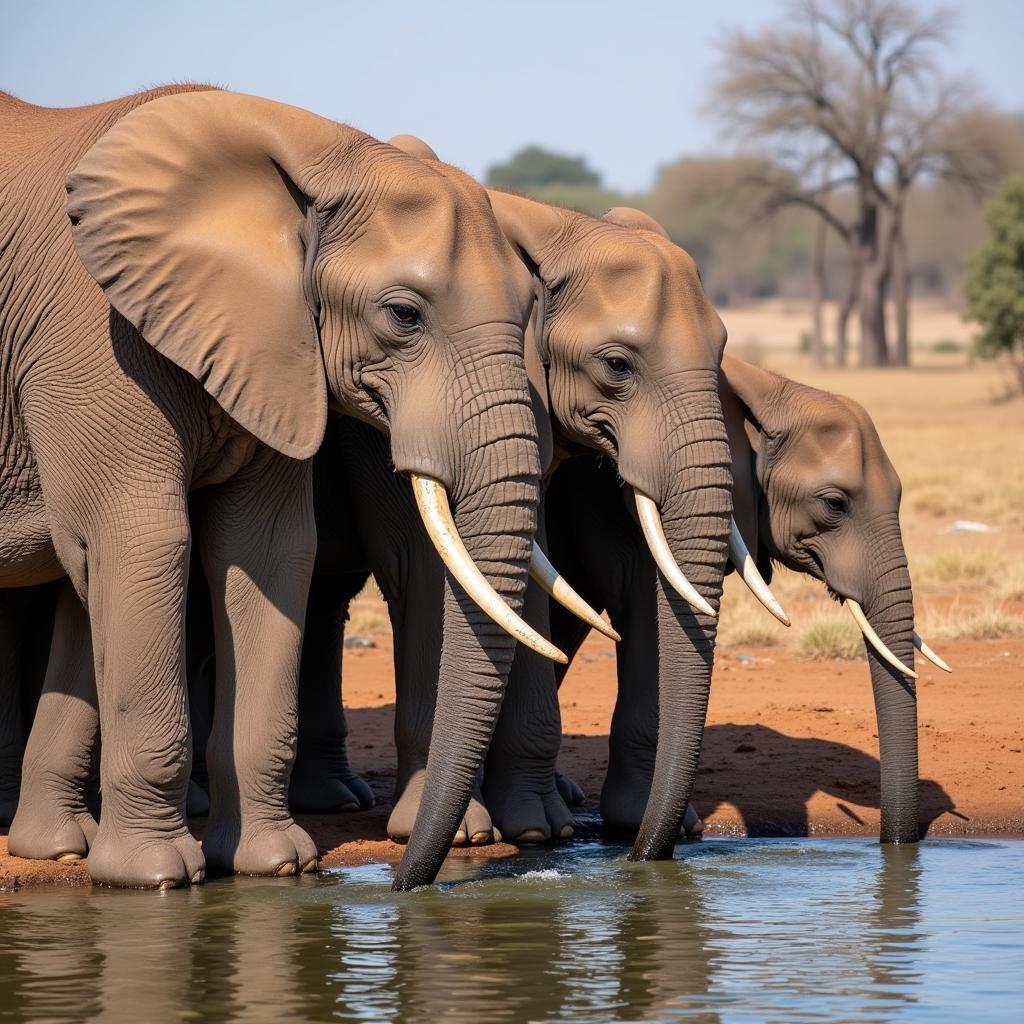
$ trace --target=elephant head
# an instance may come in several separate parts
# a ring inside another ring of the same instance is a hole
[[[459,683],[442,715],[441,759],[423,808],[430,827],[409,849],[397,884],[404,888],[433,879],[462,815],[492,728],[514,651],[510,632],[550,658],[565,658],[520,618],[540,494],[537,436],[523,354],[523,334],[532,301],[532,279],[499,230],[484,189],[454,169],[429,165],[352,129],[295,108],[245,95],[206,90],[152,100],[117,122],[88,152],[68,178],[69,210],[76,251],[115,309],[136,327],[144,340],[195,378],[241,427],[269,446],[293,458],[308,459],[322,442],[328,406],[368,421],[389,434],[394,467],[410,477],[429,533],[450,571],[443,610],[457,637],[453,674]]]
[[[720,598],[731,509],[728,447],[718,394],[718,370],[726,330],[703,291],[694,262],[652,222],[640,222],[632,211],[611,211],[602,220],[493,190],[490,198],[502,229],[532,270],[538,283],[538,306],[527,341],[528,361],[531,341],[546,372],[544,381],[557,454],[596,449],[614,459],[621,477],[634,491],[637,515],[659,568],[658,605],[660,648],[659,742],[653,787],[633,856],[644,859],[670,857],[695,776],[708,698],[714,646],[716,608]]]
[[[916,695],[912,648],[923,644],[915,632],[912,590],[899,522],[901,483],[865,410],[856,402],[791,381],[727,356],[722,363],[722,398],[732,446],[736,518],[764,575],[770,578],[772,560],[821,580],[852,612],[865,637],[877,716],[881,766],[881,838],[883,842],[916,842],[919,835]],[[922,650],[948,672],[948,667],[923,645]]]

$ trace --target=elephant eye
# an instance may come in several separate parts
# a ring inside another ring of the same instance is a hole
[[[411,331],[420,325],[420,313],[413,305],[400,303],[393,303],[386,306],[390,317],[397,328],[404,332]]]
[[[626,376],[631,370],[630,363],[625,358],[615,355],[603,357],[606,365],[613,374],[617,376]]]
[[[836,515],[844,513],[847,508],[847,504],[845,498],[835,495],[827,495],[822,499],[830,512]]]

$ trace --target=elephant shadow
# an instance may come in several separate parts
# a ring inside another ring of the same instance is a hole
[[[868,825],[858,808],[880,809],[880,760],[852,746],[823,739],[790,736],[763,725],[727,723],[707,727],[693,801],[698,812],[705,820],[725,803],[737,808],[748,836],[808,836],[812,831],[809,819],[809,803],[818,792],[836,799],[835,808],[855,825]],[[919,816],[922,838],[937,818],[947,813],[968,820],[955,806],[955,802],[937,781],[921,778],[919,785]]]

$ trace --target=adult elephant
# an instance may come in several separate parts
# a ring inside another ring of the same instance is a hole
[[[456,171],[426,165],[353,129],[259,98],[190,86],[166,88],[91,107],[52,111],[0,96],[0,296],[0,587],[29,586],[67,574],[89,614],[102,734],[103,819],[88,854],[92,877],[111,884],[163,887],[201,881],[206,868],[282,875],[316,866],[316,848],[287,812],[286,789],[293,754],[295,688],[306,598],[315,545],[309,458],[321,443],[329,406],[361,417],[390,435],[393,464],[411,477],[454,571],[446,576],[444,602],[460,658],[451,698],[477,722],[443,750],[434,788],[449,811],[410,858],[412,869],[453,834],[512,661],[513,639],[490,615],[553,657],[557,652],[519,619],[537,510],[539,459],[521,343],[531,283],[500,233],[483,189]],[[183,664],[185,598],[191,542],[186,496],[199,488],[205,495],[199,546],[211,589],[220,694],[210,748],[211,812],[202,852],[182,817],[190,758]],[[75,636],[77,601],[58,607],[56,636]]]
[[[509,194],[490,192],[501,227],[537,278],[538,308],[527,336],[527,363],[545,407],[541,418],[542,460],[547,472],[572,453],[597,450],[611,457],[620,474],[633,485],[662,574],[652,586],[663,643],[660,719],[666,724],[648,825],[634,853],[641,857],[670,854],[695,773],[710,678],[714,638],[714,607],[719,599],[730,513],[727,452],[717,393],[717,369],[725,331],[701,288],[693,261],[658,233],[619,224],[615,211],[602,220]],[[417,836],[411,824],[420,806],[417,782],[424,764],[425,738],[442,712],[432,699],[440,628],[430,597],[438,576],[429,550],[379,452],[360,440],[350,443],[352,462],[369,464],[354,475],[358,483],[378,479],[378,485],[343,500],[365,519],[364,536],[383,517],[389,530],[369,542],[361,568],[375,571],[390,605],[395,630],[398,697],[399,798],[388,826],[393,837]],[[571,833],[571,816],[555,787],[554,764],[559,738],[557,697],[551,670],[520,649],[516,654],[506,703],[518,711],[501,717],[484,776],[485,801],[470,804],[460,838],[485,842],[494,822],[506,838],[536,840]],[[325,564],[318,599],[311,607],[300,694],[300,747],[315,762],[320,751],[341,750],[345,736],[338,706],[339,635],[347,601],[360,581],[340,571],[333,584]],[[361,800],[325,755],[311,767],[299,753],[302,776],[319,779],[324,799]],[[531,622],[542,627],[547,617],[546,600],[535,600]],[[426,159],[431,155],[416,139],[399,141]],[[524,723],[512,731],[501,726],[506,719]],[[337,566],[359,567],[341,557]]]
[[[916,699],[913,646],[948,672],[948,667],[915,634],[911,584],[899,526],[900,481],[865,410],[854,401],[811,388],[727,356],[722,361],[721,393],[731,446],[735,518],[742,540],[764,577],[770,579],[773,560],[818,579],[851,610],[865,636],[877,717],[881,767],[881,841],[916,842],[919,835]],[[576,460],[563,468],[551,483],[546,500],[546,525],[552,554],[589,602],[606,610],[624,639],[618,651],[618,696],[611,728],[609,768],[601,796],[601,812],[608,825],[636,830],[651,786],[657,738],[657,673],[653,653],[658,644],[649,595],[654,570],[614,475],[591,460]],[[586,633],[556,608],[552,610],[552,636],[573,655]],[[608,561],[594,560],[593,550],[611,550]]]

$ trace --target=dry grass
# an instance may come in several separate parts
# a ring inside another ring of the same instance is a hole
[[[1024,617],[1009,611],[1001,604],[987,604],[980,607],[963,608],[955,606],[943,611],[931,609],[919,617],[920,623],[919,632],[929,640],[999,640],[1024,636]]]
[[[806,621],[799,629],[796,640],[796,651],[799,656],[811,660],[857,660],[866,656],[861,632],[848,614],[837,612],[819,612]]]
[[[377,636],[389,634],[391,628],[387,606],[375,581],[371,578],[351,603],[346,632],[346,636]]]
[[[921,567],[914,569],[913,580],[917,587],[939,589],[950,586],[967,587],[980,587],[990,585],[995,581],[996,567],[990,554],[986,551],[954,548],[927,560]]]

